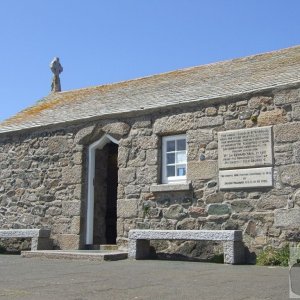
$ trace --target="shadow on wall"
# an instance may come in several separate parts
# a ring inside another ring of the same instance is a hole
[[[221,242],[201,241],[196,242],[194,241],[151,241],[150,252],[149,259],[156,259],[167,260],[182,261],[205,262],[220,263],[224,264],[224,259],[223,246]],[[250,252],[248,247],[245,247],[245,264],[256,264],[256,252]]]

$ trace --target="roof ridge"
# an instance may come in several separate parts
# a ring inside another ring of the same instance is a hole
[[[212,66],[214,66],[218,64],[228,64],[226,63],[241,61],[267,55],[274,53],[279,53],[284,52],[291,49],[300,48],[300,45],[295,45],[293,46],[284,48],[276,50],[273,50],[246,56],[233,58],[224,60],[217,61],[200,65],[199,65],[188,67],[177,69],[171,71],[167,71],[162,73],[153,74],[146,76],[139,77],[126,80],[117,81],[117,82],[106,83],[98,85],[94,85],[87,87],[80,88],[69,90],[53,93],[62,95],[65,93],[81,91],[92,89],[96,89],[100,87],[111,86],[112,86],[125,83],[134,82],[145,79],[156,77],[162,77],[169,74],[176,73],[180,72],[181,73],[195,69],[200,68]],[[51,92],[48,96],[44,96],[40,101],[44,101],[42,99],[46,98],[54,94],[52,93],[51,95]]]

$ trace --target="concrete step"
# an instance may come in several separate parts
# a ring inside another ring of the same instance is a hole
[[[107,244],[103,245],[91,245],[89,246],[89,250],[106,250],[110,251],[114,250],[118,250],[118,246],[114,244]]]
[[[114,244],[108,244],[104,245],[100,245],[100,250],[118,250],[118,246]]]
[[[38,250],[34,251],[22,251],[20,256],[27,258],[32,258],[36,257],[56,259],[74,259],[78,260],[80,259],[84,260],[101,261],[113,261],[120,260],[128,258],[128,252],[122,251],[110,250],[112,251],[104,250]]]

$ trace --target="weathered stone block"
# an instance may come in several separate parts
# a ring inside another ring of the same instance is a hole
[[[206,213],[205,208],[201,207],[196,207],[193,206],[189,207],[188,211],[190,216],[193,218],[203,217],[207,216],[207,211]]]
[[[283,165],[292,164],[293,162],[293,152],[287,152],[285,153],[275,153],[274,157],[275,163],[275,165]],[[298,162],[297,160],[296,162]]]
[[[224,193],[222,192],[216,192],[218,193],[214,193],[209,195],[205,198],[205,202],[206,204],[215,203],[219,203],[223,202],[224,197]]]
[[[195,120],[195,128],[209,127],[221,125],[225,122],[224,121],[223,116],[217,115],[219,116],[211,117],[202,117]]]
[[[62,211],[59,207],[49,207],[47,211],[45,212],[48,214],[52,216],[54,216],[61,215]]]
[[[79,201],[62,201],[62,214],[65,216],[79,216],[80,214],[81,202]]]
[[[300,142],[297,142],[293,144],[293,149],[294,159],[296,163],[300,163]],[[291,155],[290,155],[291,157],[293,156]]]
[[[202,198],[204,194],[204,190],[202,189],[197,189],[199,190],[194,190],[194,197],[198,199],[202,199]]]
[[[108,124],[103,127],[102,130],[106,133],[112,136],[118,140],[119,139],[128,134],[130,130],[130,126],[127,124],[123,122],[116,122],[114,123]]]
[[[141,190],[141,187],[136,185],[128,185],[126,186],[125,187],[125,193],[126,195],[135,194],[139,194]]]
[[[73,158],[74,164],[76,164],[81,165],[83,161],[82,160],[82,152],[76,152],[78,153],[74,153]]]
[[[132,126],[133,129],[142,128],[150,128],[151,126],[151,120],[139,120],[135,122],[134,123]]]
[[[285,90],[277,92],[274,97],[274,103],[277,105],[291,104],[292,103],[299,102],[300,98],[300,89],[292,89],[290,90]]]
[[[240,129],[245,127],[245,122],[241,120],[230,120],[226,121],[224,127],[226,128],[224,129],[231,130]]]
[[[156,165],[158,164],[158,160],[159,152],[157,149],[150,149],[146,151],[146,164],[149,165]]]
[[[228,205],[226,204],[209,204],[207,208],[207,211],[209,215],[223,215],[228,214],[230,213],[230,209]]]
[[[286,206],[287,204],[287,196],[280,195],[282,196],[274,195],[270,195],[270,196],[262,198],[258,203],[257,206],[258,209],[268,210],[272,210],[278,208],[282,208]]]
[[[45,214],[45,207],[41,205],[37,205],[33,207],[31,211],[32,214],[35,215],[42,216],[42,218]]]
[[[294,120],[298,120],[299,122],[300,118],[300,104],[296,103],[298,104],[294,104],[292,107],[293,109],[292,113],[292,117]]]
[[[187,218],[183,219],[184,220],[178,222],[176,226],[176,229],[179,230],[193,230],[198,228],[196,228],[197,224],[196,219],[192,218]]]
[[[248,101],[246,100],[242,100],[237,102],[236,103],[237,108],[238,107],[247,105],[248,103]]]
[[[251,118],[253,111],[253,110],[247,107],[241,107],[239,111],[239,117],[238,115],[239,120],[249,120]]]
[[[157,166],[147,166],[143,167],[137,168],[137,175],[136,173],[137,182],[140,184],[147,184],[151,185],[152,183],[157,182],[158,169]]]
[[[286,152],[291,152],[293,149],[293,144],[291,143],[287,144],[283,144],[275,145],[274,147],[274,151],[279,153]]]
[[[59,248],[63,250],[75,250],[79,249],[79,244],[80,238],[79,240],[79,235],[71,234],[61,234],[57,236],[57,240]]]
[[[237,212],[248,212],[253,210],[253,206],[251,205],[249,201],[243,199],[241,200],[235,200],[231,202],[231,207],[232,211]]]
[[[133,182],[135,180],[136,176],[136,169],[131,167],[129,168],[120,168],[118,172],[118,179],[119,183],[123,184],[127,184]]]
[[[266,106],[272,104],[272,99],[271,97],[259,96],[254,96],[256,97],[252,97],[249,101],[248,104],[251,109],[259,109],[263,106]]]
[[[292,209],[279,209],[274,211],[274,226],[281,227],[294,227],[299,228],[300,224],[300,210],[299,208],[296,208]]]
[[[295,123],[290,123],[275,125],[274,127],[274,131],[275,141],[278,142],[292,142],[300,140],[300,122],[293,122]]]
[[[139,149],[147,150],[150,149],[157,149],[159,140],[157,136],[153,135],[154,136],[142,136],[138,137],[133,140],[133,146],[138,148]]]
[[[287,121],[286,117],[286,113],[284,109],[282,109],[276,108],[276,109],[269,111],[261,112],[257,119],[257,125],[260,126],[265,126],[279,124],[286,123]]]
[[[169,219],[177,219],[177,220],[185,218],[187,216],[187,212],[181,205],[175,204],[173,205],[171,205],[164,213],[164,218]]]
[[[92,126],[86,127],[78,131],[76,135],[75,134],[74,143],[77,144],[83,144],[87,142],[89,137],[93,131],[95,127],[94,125]]]
[[[127,166],[127,164],[129,156],[130,149],[126,147],[123,147],[119,146],[118,151],[118,167],[121,168],[126,168]]]
[[[2,170],[1,169],[0,178],[1,179],[5,179],[11,177],[12,172],[9,170],[4,170],[6,169]]]
[[[133,218],[138,216],[138,206],[139,200],[133,199],[128,200],[128,199],[117,200],[117,216],[121,218]]]
[[[252,220],[250,220],[247,224],[245,231],[245,233],[246,233],[252,237],[255,237],[257,233],[256,230],[256,223]]]
[[[51,154],[49,155],[60,153],[67,152],[71,150],[71,148],[66,137],[64,136],[57,136],[55,137],[51,137],[53,138],[49,139],[47,150],[48,150],[48,154]]]
[[[189,143],[206,144],[214,140],[212,139],[214,138],[212,129],[199,129],[197,130],[189,130],[187,133],[187,142]]]
[[[299,189],[294,193],[293,197],[293,201],[295,205],[296,203],[299,207],[300,205],[300,189]]]
[[[285,184],[292,186],[295,186],[300,185],[300,164],[295,164],[293,165],[281,166],[279,169],[280,178],[282,183]]]
[[[132,147],[129,151],[129,155],[127,165],[129,167],[141,167],[145,166],[146,160],[146,150],[141,150],[140,148],[136,147]]]
[[[215,141],[210,142],[206,147],[206,150],[211,150],[218,149],[218,143]]]
[[[81,165],[78,165],[74,166],[72,168],[68,167],[63,168],[62,173],[62,181],[66,184],[78,184],[82,182],[82,167]]]
[[[117,221],[117,236],[120,237],[124,235],[124,223],[123,219],[118,218]]]
[[[80,232],[80,216],[76,216],[74,217],[73,217],[71,222],[70,231],[73,235],[74,234],[78,235]]]
[[[218,172],[217,163],[217,161],[209,160],[204,160],[202,161],[192,161],[188,162],[187,169],[187,176],[188,180],[203,179],[211,179],[217,176]]]
[[[209,107],[205,109],[205,114],[208,116],[213,116],[217,115],[217,108],[215,107]]]
[[[188,131],[189,130],[194,127],[194,115],[191,113],[185,113],[183,114],[175,115],[168,117],[164,117],[156,120],[153,126],[153,132],[157,134],[176,134]]]
[[[224,214],[220,215],[209,215],[207,218],[207,222],[215,222],[217,224],[224,224],[230,217],[230,215],[228,214]]]

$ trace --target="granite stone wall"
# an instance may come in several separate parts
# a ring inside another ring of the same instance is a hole
[[[257,252],[268,245],[278,247],[289,241],[300,241],[299,227],[300,223],[300,168],[299,159],[300,131],[299,113],[300,89],[293,88],[286,90],[275,90],[225,101],[218,104],[194,107],[194,109],[173,110],[166,114],[155,115],[139,129],[142,123],[134,124],[127,138],[122,140],[120,144],[121,149],[119,177],[119,207],[118,232],[119,242],[126,244],[127,233],[131,228],[152,229],[243,229],[245,243],[250,252]],[[274,187],[220,191],[218,183],[218,132],[222,131],[264,126],[273,126]],[[160,147],[161,136],[186,133],[188,146],[188,157],[187,178],[191,188],[174,186],[169,188],[150,185],[160,183]],[[163,242],[154,244],[161,252],[176,251],[181,254],[201,257],[202,246],[192,242],[180,243]]]
[[[82,189],[82,146],[75,144],[72,130],[59,129],[59,130],[30,133],[16,134],[0,137],[0,144],[0,228],[6,229],[15,228],[39,228],[43,227],[51,229],[51,237],[54,242],[54,247],[63,249],[70,248],[79,248],[79,242]],[[26,242],[24,248],[28,247]]]
[[[86,214],[87,176],[87,147],[107,133],[119,141],[118,160],[119,173],[118,196],[117,244],[121,247],[127,247],[128,231],[133,228],[170,229],[243,229],[245,243],[250,252],[257,252],[268,245],[279,246],[288,241],[300,241],[300,91],[299,87],[265,91],[260,93],[211,101],[202,104],[184,105],[148,113],[144,115],[94,121],[89,123],[69,126],[59,129],[48,128],[37,132],[26,132],[0,136],[0,228],[51,227],[55,248],[74,249],[84,246]],[[222,131],[264,126],[273,126],[274,187],[219,191],[218,182],[218,132]],[[187,184],[168,186],[161,186],[161,142],[162,136],[179,134],[186,133],[188,146]],[[187,242],[183,244],[164,242],[155,244],[160,251],[177,251],[181,253],[199,257],[204,250],[203,244]]]

